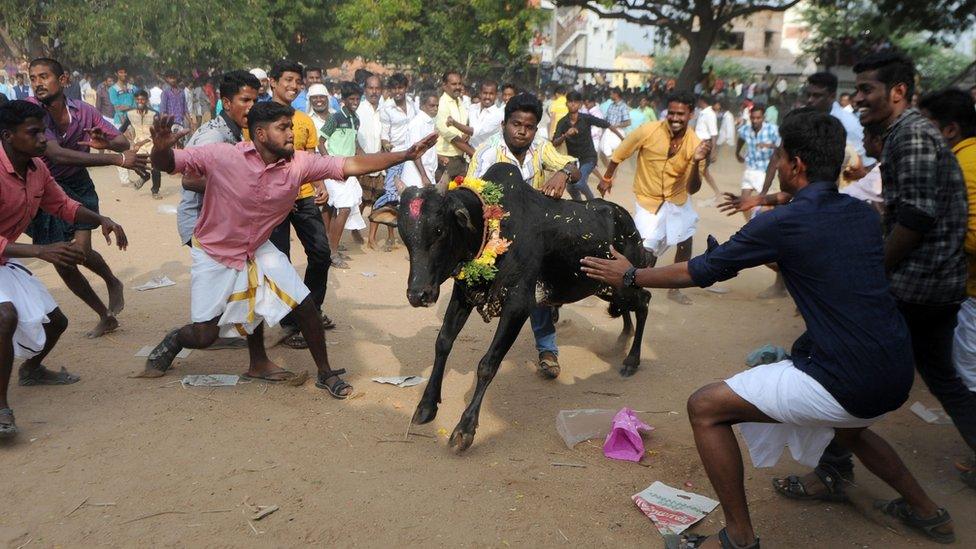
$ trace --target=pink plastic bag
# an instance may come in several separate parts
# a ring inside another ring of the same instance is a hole
[[[640,420],[632,409],[624,407],[614,417],[611,428],[604,445],[604,453],[607,458],[637,462],[641,459],[645,452],[643,439],[641,438],[640,431],[650,431],[654,429]]]

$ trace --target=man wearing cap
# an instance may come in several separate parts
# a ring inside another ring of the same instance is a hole
[[[315,126],[317,135],[328,119],[330,115],[330,95],[324,84],[319,83],[310,85],[307,92],[308,96],[309,116]]]
[[[256,102],[264,102],[273,100],[269,88],[269,81],[267,72],[263,69],[259,68],[252,68],[249,72],[257,78],[261,84]]]

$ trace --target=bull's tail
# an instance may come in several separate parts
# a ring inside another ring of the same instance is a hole
[[[616,300],[611,300],[608,306],[608,313],[611,318],[620,318],[625,311]]]

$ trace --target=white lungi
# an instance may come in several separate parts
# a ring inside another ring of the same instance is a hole
[[[191,270],[191,322],[206,322],[218,317],[221,337],[231,337],[251,334],[262,321],[273,327],[308,296],[309,291],[285,255],[269,242],[265,242],[255,252],[253,259],[248,261],[243,270],[238,270],[219,263],[198,247],[191,248],[192,263]]]
[[[359,210],[363,195],[361,185],[356,177],[349,177],[346,181],[330,180],[325,180],[325,184],[326,188],[329,193],[329,205],[335,208],[350,208],[350,214],[344,226],[344,230],[358,230],[366,228],[366,224]]]
[[[605,156],[609,158],[622,141],[613,131],[604,131],[600,144],[600,150]]]
[[[953,361],[958,374],[966,386],[972,391],[976,391],[976,297],[969,297],[961,306],[958,316],[957,326],[954,333],[953,354]]]
[[[0,303],[9,302],[16,308],[18,323],[12,338],[15,358],[30,359],[40,353],[46,342],[46,335],[42,324],[49,322],[48,314],[57,308],[57,304],[41,281],[32,275],[30,271],[16,260],[8,259],[4,265],[0,265]]]
[[[855,417],[848,413],[820,383],[794,366],[789,359],[777,363],[762,365],[740,373],[724,381],[736,394],[779,423],[739,423],[740,432],[747,444],[754,467],[772,467],[777,463],[785,447],[789,448],[793,458],[798,462],[814,468],[833,437],[835,428],[852,428],[867,427],[884,416],[867,419]]]
[[[644,209],[639,203],[635,204],[634,222],[641,236],[644,248],[650,251],[657,257],[661,257],[670,247],[675,246],[694,235],[699,218],[692,205],[690,196],[685,204],[680,206],[665,200],[656,214]]]
[[[743,179],[741,185],[741,190],[754,190],[757,194],[761,192],[764,185],[766,173],[763,171],[746,168],[743,174]]]

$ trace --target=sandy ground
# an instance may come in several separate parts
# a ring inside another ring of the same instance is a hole
[[[188,373],[242,373],[246,367],[245,350],[195,351],[163,379],[129,379],[143,364],[134,354],[189,318],[189,253],[178,244],[174,216],[156,209],[178,204],[177,179],[164,178],[163,201],[119,184],[115,169],[93,169],[104,211],[126,226],[132,247],[126,253],[97,244],[128,289],[165,273],[177,286],[145,292],[128,291],[119,331],[95,341],[83,337],[96,319],[62,284],[51,265],[31,262],[72,323],[47,363],[82,374],[82,381],[72,386],[10,389],[22,433],[14,443],[0,446],[0,543],[11,547],[138,546],[294,546],[307,544],[345,546],[662,546],[661,537],[629,498],[655,481],[714,496],[698,459],[685,412],[685,400],[695,388],[741,370],[746,353],[765,342],[788,346],[804,327],[789,299],[762,301],[754,297],[773,280],[770,271],[755,269],[726,284],[732,291],[723,296],[691,288],[692,306],[678,305],[654,293],[640,372],[625,381],[616,373],[625,351],[616,341],[621,323],[607,316],[603,302],[592,298],[564,308],[558,330],[563,375],[548,383],[534,374],[532,333],[526,326],[487,393],[474,446],[465,455],[455,456],[445,443],[473,390],[474,370],[494,331],[474,314],[455,345],[444,384],[444,401],[434,423],[406,430],[423,387],[401,388],[370,382],[372,375],[429,375],[435,337],[447,299],[430,309],[411,309],[404,298],[407,269],[405,249],[388,253],[353,250],[352,270],[332,272],[326,307],[340,327],[327,335],[333,366],[348,368],[359,397],[339,403],[310,384],[297,388],[252,383],[220,389],[182,388],[176,380]],[[872,498],[890,497],[893,493],[859,466],[858,505],[807,504],[781,500],[770,488],[770,477],[801,469],[787,457],[770,472],[746,467],[747,488],[757,529],[767,547],[903,547],[928,545],[920,536],[881,525],[868,509]],[[972,546],[976,537],[972,516],[975,494],[957,481],[952,462],[966,452],[953,426],[923,424],[905,406],[878,425],[936,499],[954,514],[961,544]],[[655,427],[643,465],[604,459],[599,440],[567,449],[553,427],[559,409],[624,407],[653,412],[642,416]],[[694,249],[701,251],[706,233],[725,240],[742,222],[741,217],[726,218],[713,208],[699,207],[702,218]],[[314,370],[308,352],[276,347],[270,356],[286,368]],[[737,190],[741,169],[727,154],[714,169],[724,190]],[[621,173],[612,198],[632,209],[629,168]],[[248,522],[243,501],[280,508],[262,521]],[[721,528],[720,508],[697,527],[704,534]],[[918,381],[909,402],[937,403]],[[305,258],[296,239],[294,256],[302,270]],[[586,467],[559,467],[552,463],[575,463]]]

